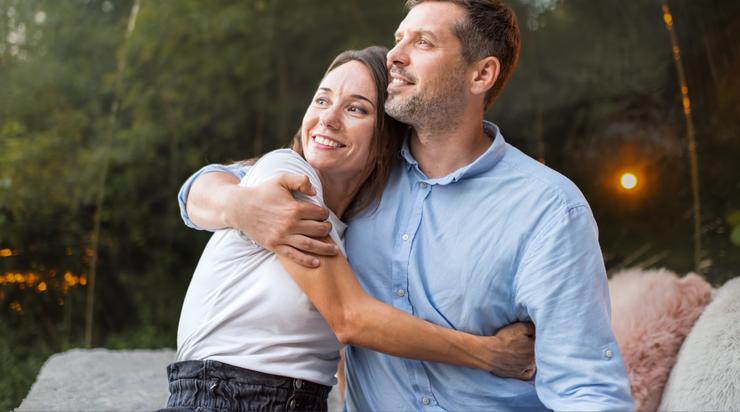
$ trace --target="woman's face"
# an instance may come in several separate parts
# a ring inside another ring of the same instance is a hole
[[[309,164],[327,177],[334,178],[353,179],[361,176],[367,169],[370,146],[374,131],[377,106],[376,88],[370,72],[364,64],[356,61],[351,61],[334,69],[325,76],[314,96],[312,101],[303,118],[301,134],[304,155]]]

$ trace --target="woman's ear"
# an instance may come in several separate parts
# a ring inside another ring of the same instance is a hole
[[[499,59],[493,56],[488,56],[474,63],[474,68],[471,86],[470,90],[473,95],[485,95],[494,85],[499,76],[501,67]]]

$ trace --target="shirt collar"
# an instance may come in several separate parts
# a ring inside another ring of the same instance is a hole
[[[473,162],[454,171],[446,176],[434,179],[428,179],[419,168],[418,163],[411,153],[409,146],[409,142],[412,132],[411,127],[407,132],[403,142],[400,154],[406,165],[407,169],[414,168],[423,178],[428,184],[438,184],[443,185],[458,181],[465,178],[470,178],[487,171],[494,167],[503,157],[506,147],[506,143],[498,127],[494,124],[484,119],[483,124],[484,131],[493,141],[487,150]]]

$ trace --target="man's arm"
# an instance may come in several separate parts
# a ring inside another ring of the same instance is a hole
[[[211,164],[201,168],[188,178],[181,187],[178,193],[178,201],[181,217],[185,225],[193,229],[200,230],[208,230],[212,231],[221,228],[215,221],[210,225],[206,222],[205,226],[198,225],[192,220],[188,212],[187,205],[188,201],[192,200],[190,197],[191,189],[196,182],[201,182],[210,176],[217,175],[223,179],[237,183],[245,176],[249,169],[249,166],[241,166],[238,164],[227,165],[215,164]],[[200,198],[203,194],[202,189],[195,192],[196,202],[204,202]],[[208,219],[200,216],[193,216],[199,221]]]
[[[586,205],[579,205],[557,213],[541,229],[529,243],[515,281],[515,303],[524,316],[531,318],[537,329],[535,355],[537,368],[536,389],[541,400],[548,408],[556,410],[634,410],[627,374],[611,328],[608,284],[598,240],[598,232],[590,210]]]
[[[281,264],[306,294],[331,327],[340,342],[363,347],[401,357],[446,363],[486,370],[503,377],[530,380],[534,372],[530,367],[533,361],[534,329],[531,324],[518,323],[504,327],[491,337],[481,337],[439,326],[415,317],[403,311],[374,299],[363,290],[344,256],[321,257],[321,265],[317,268],[307,268],[283,257],[279,257]]]
[[[202,230],[215,230],[228,227],[240,230],[263,247],[307,267],[315,267],[320,263],[315,255],[335,255],[338,251],[336,246],[313,239],[325,236],[332,226],[327,221],[328,211],[316,205],[294,200],[291,191],[299,191],[313,196],[314,190],[306,176],[286,174],[252,187],[239,186],[239,181],[247,173],[247,167],[211,165],[202,169],[188,179],[181,189],[178,197],[182,218],[187,226]]]

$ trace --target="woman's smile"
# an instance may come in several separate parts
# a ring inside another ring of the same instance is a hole
[[[312,141],[315,145],[317,149],[322,150],[334,150],[346,147],[347,146],[334,139],[328,136],[320,134],[316,134],[312,136]]]

